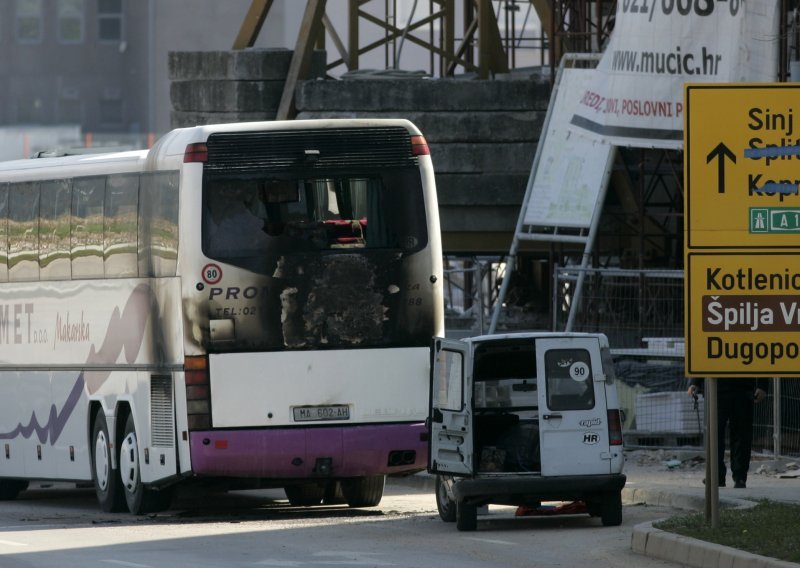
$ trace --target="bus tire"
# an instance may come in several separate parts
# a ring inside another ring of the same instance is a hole
[[[285,486],[284,489],[286,496],[292,506],[302,506],[306,507],[319,505],[322,501],[325,493],[325,487],[315,483],[309,483],[307,484],[293,485]]]
[[[112,468],[112,452],[116,445],[112,443],[103,409],[99,408],[95,417],[92,440],[93,441],[92,468],[96,496],[101,508],[104,512],[120,512],[125,510],[125,500],[118,471]]]
[[[607,494],[603,496],[600,514],[601,520],[603,526],[619,526],[622,522],[622,508],[621,491]]]
[[[128,414],[123,437],[120,447],[120,475],[126,504],[130,513],[139,515],[157,512],[167,509],[171,503],[172,489],[168,488],[157,490],[147,487],[142,483],[139,459],[138,440],[132,414]]]
[[[341,483],[338,481],[331,481],[326,484],[324,492],[323,504],[328,505],[340,505],[346,503],[342,490]]]
[[[369,507],[376,506],[381,502],[385,484],[385,475],[376,475],[344,480],[341,482],[343,495],[349,507]]]
[[[437,508],[440,518],[445,522],[456,522],[456,503],[448,495],[446,485],[438,474],[435,479],[435,491]]]
[[[0,501],[14,500],[18,495],[28,487],[28,481],[22,480],[0,480]]]
[[[467,503],[463,501],[456,502],[456,526],[459,531],[475,531],[477,528],[477,505],[472,503]]]

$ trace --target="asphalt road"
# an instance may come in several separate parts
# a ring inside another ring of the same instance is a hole
[[[380,507],[354,510],[344,507],[290,508],[281,490],[214,493],[193,490],[180,492],[169,512],[145,517],[99,512],[92,490],[59,485],[29,490],[14,501],[0,503],[0,568],[151,568],[347,566],[452,567],[466,568],[480,566],[526,567],[589,566],[596,568],[626,566],[661,567],[674,565],[635,554],[630,550],[631,528],[635,524],[668,516],[672,511],[661,507],[625,506],[621,527],[602,527],[599,520],[586,515],[514,518],[514,508],[491,506],[488,515],[479,516],[478,531],[463,534],[439,519],[433,495],[422,489],[400,484],[389,484]]]

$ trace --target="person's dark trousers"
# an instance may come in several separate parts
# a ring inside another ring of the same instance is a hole
[[[735,391],[728,392],[718,392],[718,446],[719,480],[720,486],[724,485],[727,470],[724,461],[726,424],[730,431],[731,474],[734,481],[746,482],[751,456],[754,400],[751,391]]]

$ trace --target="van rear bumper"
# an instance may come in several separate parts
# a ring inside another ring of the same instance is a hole
[[[622,474],[610,474],[606,475],[558,476],[552,477],[530,476],[511,476],[483,478],[456,479],[452,489],[456,501],[515,502],[524,502],[540,500],[583,500],[602,493],[612,493],[621,491],[626,482],[626,476]]]

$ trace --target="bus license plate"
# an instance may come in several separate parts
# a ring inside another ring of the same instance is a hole
[[[314,406],[292,407],[294,422],[313,421],[323,421],[346,420],[350,420],[349,405],[328,405],[326,406]]]

